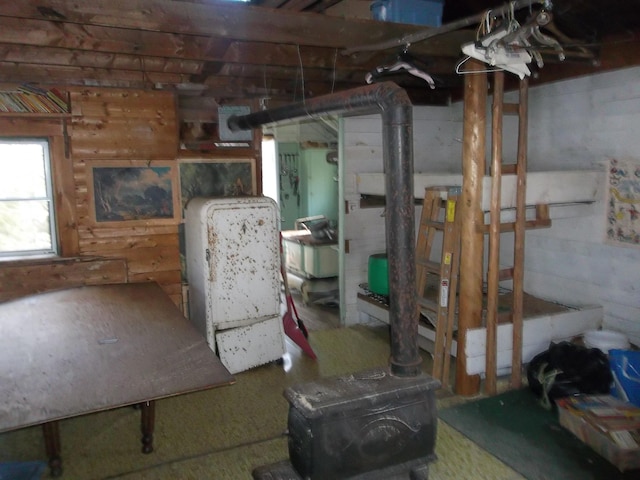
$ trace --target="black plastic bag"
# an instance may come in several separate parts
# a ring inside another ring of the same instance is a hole
[[[582,394],[608,394],[613,380],[607,356],[597,348],[588,348],[568,342],[561,342],[556,344],[552,343],[548,350],[537,355],[532,359],[527,368],[527,376],[530,389],[548,405],[557,398]]]

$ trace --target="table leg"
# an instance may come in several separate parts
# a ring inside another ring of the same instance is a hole
[[[141,423],[142,439],[141,439],[143,446],[141,452],[147,454],[153,452],[153,437],[155,418],[155,401],[148,401],[140,404],[141,408]]]
[[[61,475],[63,470],[62,467],[62,462],[60,454],[61,452],[61,446],[59,430],[59,424],[58,420],[42,424],[45,443],[45,448],[47,456],[49,460],[49,465],[52,478],[53,477],[57,477]]]

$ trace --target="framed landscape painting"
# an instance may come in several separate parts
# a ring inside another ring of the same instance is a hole
[[[183,158],[179,160],[181,204],[183,214],[189,200],[196,197],[213,197],[246,196],[256,195],[257,191],[255,167],[255,160],[251,158],[227,159]]]
[[[88,188],[92,220],[97,224],[127,223],[133,225],[151,225],[174,224],[179,222],[179,208],[177,190],[177,168],[175,163],[158,161],[110,161],[106,162],[87,162],[89,174]]]

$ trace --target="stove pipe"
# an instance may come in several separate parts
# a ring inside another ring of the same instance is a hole
[[[421,359],[418,348],[418,315],[415,285],[416,281],[414,219],[413,170],[412,105],[405,91],[393,82],[385,82],[309,99],[295,104],[239,116],[233,116],[228,119],[228,126],[232,131],[245,130],[280,121],[332,113],[368,113],[376,107],[381,113],[383,122],[383,156],[385,176],[386,202],[386,214],[385,218],[389,276],[389,312],[391,339],[390,371],[394,376],[409,377],[421,374]]]

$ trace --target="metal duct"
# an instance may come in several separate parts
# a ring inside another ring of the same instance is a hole
[[[231,131],[245,130],[280,121],[332,113],[364,113],[376,108],[381,112],[383,123],[383,157],[385,174],[386,202],[386,236],[389,271],[389,282],[391,346],[390,368],[393,375],[406,377],[419,375],[421,371],[421,359],[418,348],[418,313],[416,301],[416,283],[414,217],[413,174],[412,105],[405,91],[393,82],[384,82],[333,94],[309,99],[303,102],[241,116],[231,116],[227,123]]]

